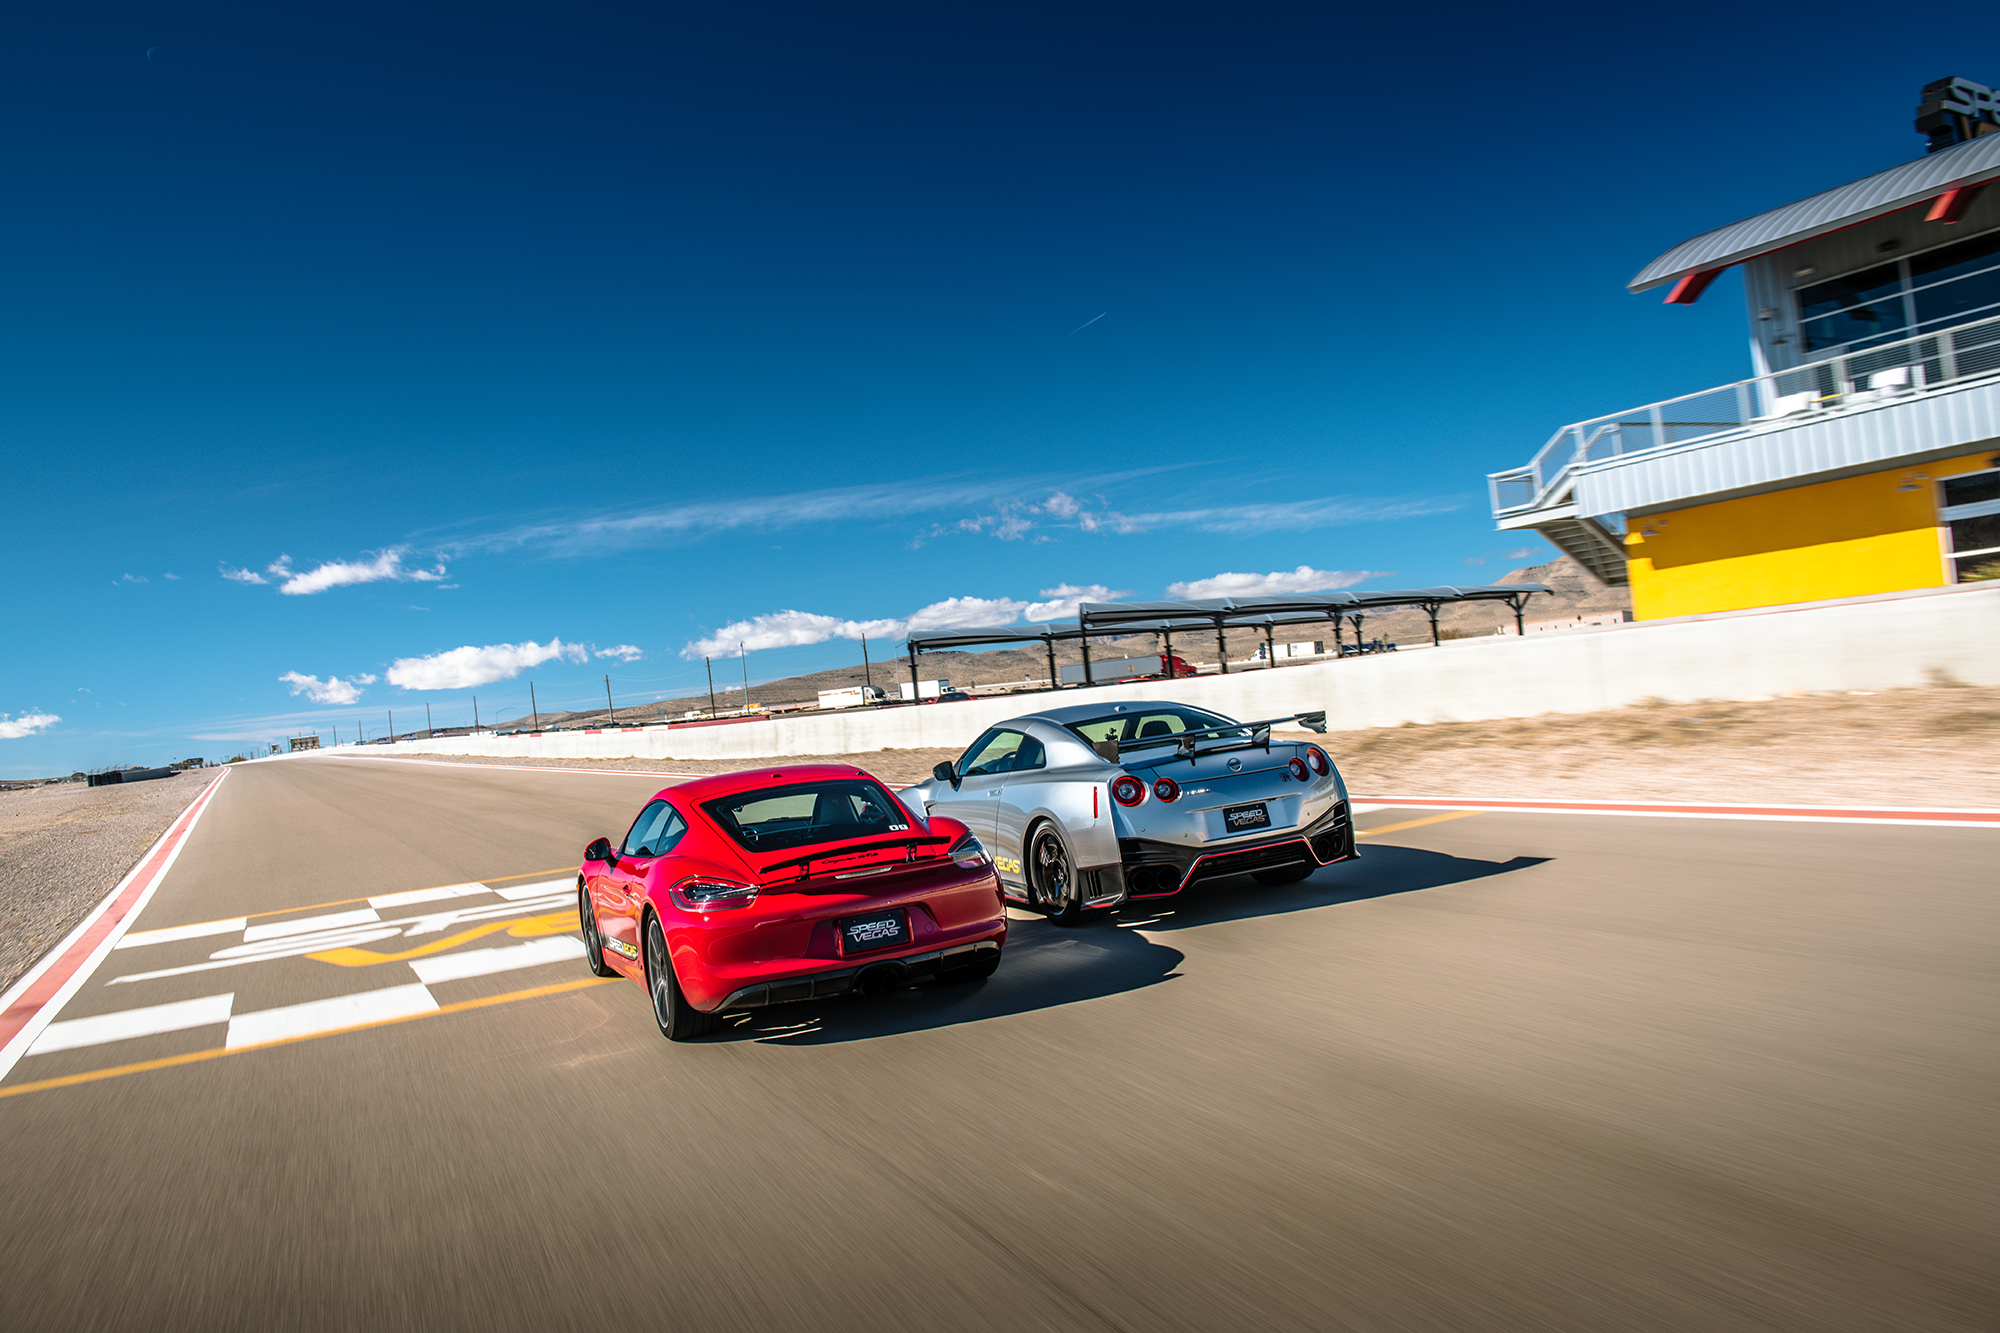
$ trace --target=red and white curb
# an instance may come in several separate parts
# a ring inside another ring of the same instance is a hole
[[[77,927],[0,998],[0,1079],[4,1079],[49,1023],[101,963],[150,900],[229,771],[225,770],[196,798],[111,893],[92,910]]]
[[[1909,807],[1707,804],[1627,801],[1621,802],[1447,798],[1351,795],[1351,803],[1376,808],[1458,810],[1473,812],[1527,812],[1807,822],[1853,824],[1915,825],[2000,828],[2000,809]]]

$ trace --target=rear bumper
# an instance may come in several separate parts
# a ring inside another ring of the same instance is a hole
[[[1197,881],[1298,864],[1325,865],[1355,858],[1355,840],[1347,803],[1339,800],[1309,827],[1209,852],[1172,843],[1136,838],[1118,839],[1125,880],[1132,899],[1169,897]]]
[[[1000,955],[1002,940],[988,939],[918,954],[875,957],[837,969],[751,985],[732,992],[710,1012],[744,1010],[782,1003],[831,997],[850,993],[860,973],[884,965],[902,968],[905,981],[917,981],[966,973]]]

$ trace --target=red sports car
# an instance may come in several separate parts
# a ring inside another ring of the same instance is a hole
[[[706,777],[661,791],[645,805],[618,848],[602,837],[590,843],[579,871],[579,910],[588,963],[597,976],[624,975],[647,988],[661,1033],[680,1041],[712,1031],[727,1012],[856,991],[872,993],[930,977],[947,983],[990,976],[998,965],[1008,926],[992,857],[964,824],[946,817],[917,818],[877,779],[856,767],[812,765]]]

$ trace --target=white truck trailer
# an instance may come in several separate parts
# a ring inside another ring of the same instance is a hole
[[[943,694],[952,692],[953,688],[951,682],[945,679],[934,679],[917,681],[917,690],[913,693],[911,685],[908,681],[899,683],[900,698],[905,701],[916,699],[937,699]]]
[[[822,709],[839,709],[883,703],[885,696],[881,689],[869,685],[832,690],[818,691],[818,707]]]

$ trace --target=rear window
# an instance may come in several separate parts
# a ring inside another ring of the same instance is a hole
[[[1232,726],[1231,719],[1191,707],[1174,706],[1131,711],[1071,724],[1069,729],[1089,743],[1116,739],[1122,746],[1145,741],[1166,741],[1186,731]]]
[[[859,779],[837,779],[761,789],[704,802],[702,807],[721,828],[744,849],[759,853],[783,851],[878,835],[908,832],[911,818],[901,804],[877,783]]]

